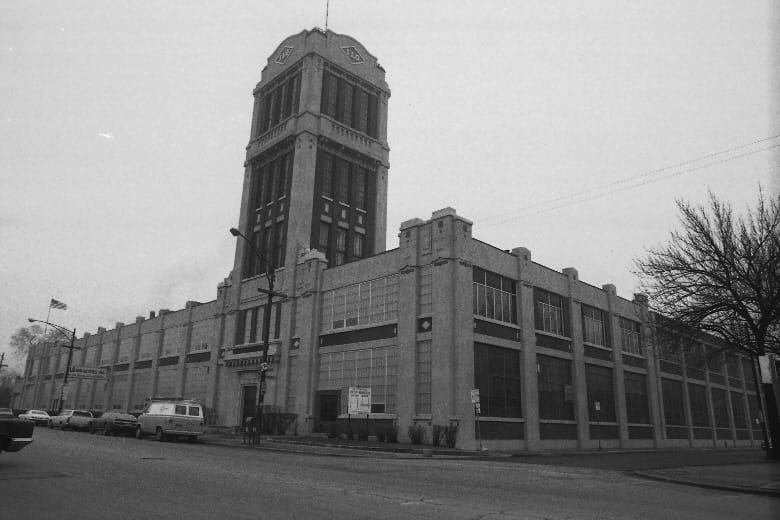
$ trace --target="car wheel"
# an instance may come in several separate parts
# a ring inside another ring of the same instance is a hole
[[[112,434],[112,432],[109,426],[105,426],[103,430],[104,437],[105,436],[111,436]]]
[[[95,429],[94,425],[90,425],[89,429],[89,433],[94,435],[96,433],[96,429]]]
[[[142,431],[140,426],[137,426],[135,433],[135,437],[138,439],[141,439],[143,435]]]
[[[166,440],[166,436],[161,427],[157,427],[155,434],[155,437],[157,441],[163,442]]]
[[[49,427],[50,429],[54,429],[54,425],[53,423],[49,423]]]

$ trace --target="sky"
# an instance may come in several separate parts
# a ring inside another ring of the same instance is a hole
[[[640,289],[632,264],[651,247],[662,244],[678,223],[675,199],[704,204],[709,190],[741,212],[757,200],[759,186],[780,192],[779,56],[780,9],[765,0],[544,1],[396,1],[331,0],[327,10],[327,28],[357,38],[384,68],[390,88],[388,135],[390,154],[387,249],[397,247],[400,223],[449,206],[473,222],[473,237],[503,249],[526,246],[535,261],[554,269],[577,267],[580,279],[593,285],[615,284],[619,295],[629,299]],[[232,267],[235,240],[227,230],[238,223],[246,145],[249,139],[253,90],[268,59],[285,37],[326,24],[326,0],[274,2],[126,1],[121,2],[5,0],[0,6],[0,350],[6,352],[13,331],[28,325],[27,318],[46,319],[51,297],[68,304],[67,311],[51,310],[50,320],[81,335],[163,309],[179,310],[190,300],[209,302]]]

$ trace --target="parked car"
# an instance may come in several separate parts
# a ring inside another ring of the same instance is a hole
[[[13,411],[9,408],[0,408],[0,417],[9,418],[13,418],[14,416]]]
[[[52,429],[56,427],[63,429],[78,429],[87,430],[90,426],[93,420],[93,416],[91,412],[84,410],[65,410],[56,416],[52,417],[49,425]]]
[[[101,416],[93,420],[89,429],[90,433],[102,432],[105,435],[127,435],[134,436],[137,422],[135,416],[121,411],[110,411],[105,413]]]
[[[8,408],[2,408],[0,411],[0,452],[6,451],[11,452],[18,451],[33,442],[32,438],[35,425],[31,420],[24,420],[15,418],[12,411],[4,412]]]
[[[50,423],[51,418],[46,411],[38,410],[28,410],[28,411],[18,415],[18,419],[28,420],[32,421],[40,425],[46,425]]]
[[[204,433],[205,428],[202,405],[196,401],[180,399],[153,399],[145,408],[143,412],[137,419],[136,432],[136,438],[141,438],[145,435],[153,434],[158,441],[163,441],[177,437],[183,437],[192,442],[196,441],[198,436]]]

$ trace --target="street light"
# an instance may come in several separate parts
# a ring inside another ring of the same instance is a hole
[[[268,283],[268,289],[258,288],[258,291],[267,295],[268,299],[263,321],[263,340],[262,361],[260,366],[259,385],[256,410],[255,416],[256,420],[256,426],[254,436],[254,443],[259,443],[259,434],[262,423],[262,410],[266,388],[266,377],[270,332],[270,322],[273,297],[287,298],[286,294],[274,291],[275,276],[273,271],[273,267],[267,260],[261,251],[255,245],[255,244],[244,235],[237,228],[230,228],[230,233],[235,237],[240,237],[250,245],[255,254],[262,263]]]
[[[67,339],[69,340],[69,344],[67,347],[69,350],[66,369],[58,403],[58,413],[62,412],[63,404],[63,400],[64,392],[68,384],[68,376],[72,360],[73,350],[76,349],[80,349],[80,347],[75,347],[74,343],[76,335],[76,331],[75,327],[71,333],[71,331],[53,323],[47,321],[28,318],[28,322],[33,323],[43,323],[51,326]]]

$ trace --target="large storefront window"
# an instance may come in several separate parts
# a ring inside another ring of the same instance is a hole
[[[512,349],[498,347],[479,343],[475,343],[474,347],[475,365],[475,386],[480,392],[480,400],[481,412],[482,416],[522,418],[521,401],[520,351]]]
[[[612,372],[611,368],[589,364],[585,364],[589,416],[589,420],[603,422],[616,422],[614,392]],[[595,410],[597,402],[599,410]]]
[[[396,413],[397,385],[397,368],[396,346],[365,349],[325,353],[320,355],[318,390],[337,390],[351,386],[366,387],[370,386],[372,390],[372,413]]]
[[[537,355],[539,409],[540,419],[555,420],[574,420],[574,416],[571,361],[551,356]]]
[[[624,372],[624,383],[626,398],[627,419],[629,423],[650,424],[650,415],[647,392],[646,375],[629,372]]]
[[[685,414],[685,403],[682,382],[666,378],[661,378],[663,399],[664,415],[666,425],[684,426],[687,424]]]

